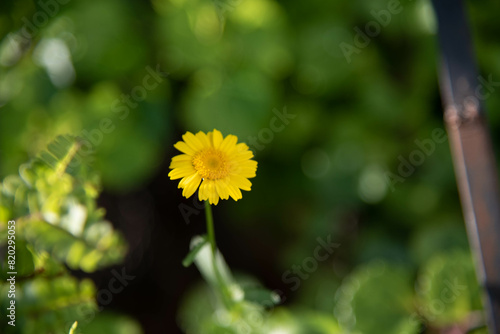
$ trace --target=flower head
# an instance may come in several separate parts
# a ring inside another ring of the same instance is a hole
[[[224,138],[219,130],[214,130],[206,134],[201,131],[195,134],[188,132],[182,136],[183,140],[176,143],[174,147],[183,153],[172,158],[169,176],[171,180],[181,179],[178,187],[183,189],[182,195],[187,198],[191,197],[199,186],[199,200],[208,200],[210,204],[218,204],[219,199],[227,199],[231,197],[236,201],[242,198],[241,190],[251,191],[251,183],[248,179],[256,176],[257,162],[250,159],[254,156],[245,143],[237,143],[237,136],[229,135]]]

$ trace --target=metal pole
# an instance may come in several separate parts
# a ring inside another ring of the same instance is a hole
[[[500,200],[496,165],[489,132],[478,92],[481,92],[474,60],[468,26],[466,21],[463,0],[433,0],[438,22],[438,31],[441,54],[440,75],[441,92],[445,111],[444,117],[450,141],[457,181],[471,249],[476,261],[476,269],[479,283],[485,292],[484,304],[490,333],[500,334]]]

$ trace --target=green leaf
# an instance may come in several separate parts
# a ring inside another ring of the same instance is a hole
[[[425,263],[430,259],[437,254],[449,251],[453,251],[459,249],[467,250],[468,248],[467,234],[463,225],[449,224],[436,224],[420,227],[413,235],[413,239],[411,245],[411,250],[414,258],[421,265]]]
[[[265,325],[265,333],[281,333],[314,334],[339,334],[343,333],[334,317],[331,313],[327,313],[298,309],[288,309],[283,307],[279,307],[272,312]]]
[[[66,267],[58,261],[53,257],[49,255],[46,251],[38,252],[33,249],[33,245],[29,247],[33,255],[35,267],[35,275],[43,277],[49,277],[60,276],[66,273],[67,271]]]
[[[198,253],[208,242],[208,240],[206,236],[202,236],[200,241],[198,243],[194,244],[192,248],[188,254],[183,260],[182,263],[184,267],[187,267],[191,265],[195,259]]]
[[[206,281],[214,287],[218,286],[221,284],[232,291],[227,292],[232,295],[240,295],[242,292],[240,287],[235,284],[231,271],[222,254],[217,249],[213,257],[212,249],[209,243],[205,243],[193,258],[196,266]],[[204,240],[202,236],[196,236],[191,239],[190,248],[193,248]],[[214,269],[214,258],[215,256],[215,264],[216,272]]]
[[[8,254],[5,250],[5,256],[0,259],[1,263],[0,279],[4,280],[10,276],[6,272],[16,272],[18,277],[25,277],[30,275],[34,273],[35,268],[34,261],[32,254],[28,249],[26,243],[21,239],[17,238],[14,244],[9,245],[11,253],[12,254]],[[14,265],[14,269],[10,269],[9,261],[13,261]],[[7,249],[7,245],[2,247]],[[7,238],[5,235],[5,241]]]
[[[71,328],[69,332],[69,334],[74,334],[77,327],[78,323],[79,322],[75,321]]]
[[[104,312],[96,315],[96,317],[90,321],[85,324],[81,324],[82,333],[103,334],[142,334],[142,330],[140,324],[136,321],[127,316],[121,315],[114,313],[108,312]]]
[[[306,311],[301,313],[295,311],[295,315],[300,328],[301,328],[300,333],[316,334],[338,334],[342,333],[338,324],[332,314],[318,312]]]
[[[271,307],[274,305],[278,305],[281,301],[280,296],[274,292],[263,287],[257,286],[246,286],[248,287],[243,286],[244,296],[245,300],[254,303],[267,307]]]
[[[363,333],[379,333],[396,334],[401,333],[401,328],[405,329],[404,333],[419,333],[419,324],[412,319],[413,303],[412,285],[409,272],[405,268],[389,264],[383,261],[375,260],[368,264],[357,267],[343,282],[336,295],[336,304],[334,313],[344,331],[350,331],[357,330]],[[407,329],[407,323],[412,325]]]
[[[227,333],[235,334],[246,333],[253,334],[270,333],[271,331],[266,330],[268,315],[260,305],[248,302],[243,300],[235,304],[229,309],[225,308],[214,296],[213,291],[205,282],[197,285],[185,294],[179,310],[178,318],[181,329],[186,333],[229,334]]]
[[[477,282],[473,262],[469,252],[461,250],[456,250],[449,252],[438,254],[431,258],[423,267],[418,278],[416,286],[418,307],[421,314],[425,317],[427,322],[436,326],[444,326],[463,321],[467,318],[470,313],[482,309],[479,286]]]
[[[15,215],[17,223],[17,237],[28,241],[37,253],[47,252],[56,259],[67,264],[71,269],[81,269],[90,273],[101,267],[121,262],[126,252],[125,243],[121,235],[114,230],[111,224],[103,219],[104,211],[96,206],[96,198],[100,187],[98,178],[88,167],[78,154],[82,144],[81,140],[70,136],[59,136],[36,158],[20,167],[20,176],[8,176],[0,186],[0,209],[8,215]],[[5,234],[5,223],[0,225],[0,236]]]
[[[126,249],[122,238],[117,234],[113,232],[111,228],[101,229],[102,225],[107,225],[107,222],[98,222],[86,227],[81,235],[74,235],[66,229],[54,226],[49,223],[44,221],[36,220],[24,225],[21,231],[24,236],[35,248],[37,252],[45,251],[58,260],[67,263],[70,268],[75,269],[81,269],[87,272],[95,271],[97,268],[114,264],[119,263],[122,259]],[[96,241],[89,237],[92,228],[103,232]]]
[[[184,333],[198,333],[202,331],[205,326],[206,329],[206,324],[209,323],[212,316],[216,309],[212,291],[206,283],[200,281],[189,288],[187,292],[184,293],[177,312],[178,324]]]
[[[20,332],[26,334],[49,333],[67,333],[76,320],[81,323],[93,316],[97,313],[97,306],[94,298],[96,292],[96,288],[91,280],[85,279],[80,281],[75,278],[68,275],[50,278],[44,277],[37,277],[24,281],[19,279],[16,283],[16,328],[19,328]],[[0,284],[0,306],[4,309],[9,302],[7,295],[8,284],[3,281]],[[0,332],[7,332],[3,322],[0,324]]]
[[[16,252],[15,257],[16,261],[15,266],[18,277],[25,277],[34,273],[35,267],[32,253],[28,250],[26,242],[22,240],[18,240],[15,245]]]
[[[78,163],[78,161],[74,161],[79,150],[81,146],[81,142],[73,137],[69,136],[58,136],[54,141],[49,144],[46,151],[44,151],[39,155],[39,159],[44,162],[48,165],[55,171],[58,176],[66,172],[67,168],[73,163]],[[26,171],[22,174],[29,174]]]

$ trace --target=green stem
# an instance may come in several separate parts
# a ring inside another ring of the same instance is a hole
[[[216,263],[216,255],[217,249],[215,237],[213,217],[211,206],[208,201],[205,201],[205,206],[207,229],[207,233],[209,242],[211,246],[212,252],[212,261],[214,273],[216,277],[218,287],[220,291],[223,303],[228,309],[231,307],[232,303],[230,295],[229,290],[221,276]]]
[[[207,226],[207,232],[209,241],[211,245],[213,257],[214,263],[215,261],[215,256],[217,247],[216,246],[213,218],[211,206],[208,201],[205,201],[206,220]]]
[[[55,173],[56,177],[60,177],[65,173],[68,166],[71,162],[72,160],[78,152],[81,147],[81,142],[77,141],[73,143],[64,157],[55,167]]]

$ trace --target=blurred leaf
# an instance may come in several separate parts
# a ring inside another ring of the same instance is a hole
[[[459,249],[468,250],[469,245],[468,244],[467,235],[463,224],[444,224],[440,225],[436,224],[425,226],[423,226],[414,233],[412,237],[411,249],[414,257],[418,263],[423,265],[438,253]]]
[[[274,107],[272,82],[262,74],[251,71],[240,71],[231,76],[225,75],[214,69],[205,69],[197,72],[185,99],[186,112],[182,116],[188,128],[208,131],[214,128],[220,129],[224,135],[231,133],[238,135],[245,139],[249,136],[256,136],[261,128],[268,125],[269,120],[276,116],[272,112]]]
[[[218,286],[221,280],[226,287],[234,286],[234,280],[231,272],[227,264],[219,250],[216,250],[215,259],[215,270],[214,268],[214,264],[211,245],[209,243],[205,243],[197,252],[194,258],[194,261],[198,269],[206,281],[213,286]],[[190,248],[195,248],[199,243],[203,242],[204,238],[200,236],[194,236],[191,241]]]
[[[78,323],[76,320],[75,322],[72,326],[70,330],[69,334],[75,334],[75,331],[77,327]]]
[[[70,268],[83,270],[89,272],[95,271],[97,268],[114,264],[119,262],[122,258],[125,250],[123,240],[116,235],[108,228],[102,229],[101,226],[105,226],[110,223],[104,222],[95,222],[82,237],[76,237],[67,231],[53,226],[46,222],[32,220],[23,227],[20,231],[29,242],[33,244],[37,252],[46,251],[59,260],[67,263]],[[96,242],[90,241],[90,236],[95,228],[104,232]]]
[[[36,252],[46,251],[60,261],[67,263],[69,267],[75,269],[80,268],[89,272],[101,267],[119,262],[124,256],[126,249],[123,239],[112,227],[110,223],[103,220],[104,211],[97,209],[95,199],[99,185],[95,175],[90,172],[78,153],[82,143],[77,139],[67,136],[60,136],[53,142],[33,161],[20,167],[20,177],[12,176],[5,179],[1,187],[0,205],[7,207],[17,218],[17,238],[25,238],[33,247]]]
[[[214,296],[208,286],[204,283],[198,283],[190,288],[183,296],[182,300],[178,309],[177,318],[178,316],[178,323],[183,332],[188,333],[200,333],[211,317],[211,316],[214,311],[213,303]]]
[[[119,1],[113,0],[103,2],[99,1],[85,2],[75,2],[67,14],[72,22],[72,32],[78,39],[75,50],[75,67],[78,73],[87,78],[96,79],[112,78],[123,73],[128,72],[138,65],[144,63],[145,51],[145,40],[138,35],[139,30],[130,24],[134,12],[131,6],[123,6]]]
[[[262,287],[255,287],[243,286],[244,295],[247,301],[261,305],[265,307],[273,307],[273,304],[276,305],[280,304],[281,300],[279,295],[274,292]]]
[[[68,275],[56,277],[50,279],[42,277],[36,277],[27,281],[23,281],[18,278],[16,286],[16,328],[19,328],[23,334],[48,333],[54,333],[59,331],[64,328],[64,332],[67,332],[76,319],[80,321],[95,313],[97,309],[94,297],[96,291],[93,283],[89,280],[85,280],[79,281]],[[10,285],[3,280],[0,283],[0,304],[3,310],[6,308],[10,300],[7,296],[7,291]],[[11,333],[8,325],[2,322],[0,326],[1,333]]]
[[[198,253],[208,242],[208,240],[206,236],[202,236],[200,240],[196,244],[192,244],[192,247],[190,251],[187,256],[186,256],[182,262],[183,266],[186,267],[190,266],[194,260]]]
[[[267,330],[267,333],[280,333],[303,334],[339,334],[344,333],[340,328],[337,322],[331,314],[299,309],[289,309],[282,307],[280,307],[273,310],[266,326]]]
[[[461,322],[466,320],[468,315],[475,310],[481,310],[480,288],[477,282],[474,267],[470,253],[462,250],[457,250],[435,255],[423,266],[419,275],[416,287],[418,307],[419,312],[426,318],[429,323],[439,326],[443,326]]]
[[[127,316],[109,312],[104,312],[98,314],[95,318],[87,324],[83,324],[81,327],[82,329],[82,333],[103,334],[142,334],[143,332],[138,322],[134,320]]]
[[[4,276],[7,271],[13,271],[17,272],[17,277],[25,277],[33,274],[35,270],[35,267],[33,258],[32,253],[28,250],[26,242],[21,239],[18,239],[15,244],[15,270],[7,270],[7,264],[4,265],[5,271],[0,276]]]
[[[19,168],[19,176],[13,175],[6,177],[0,185],[0,207],[7,218],[15,220],[16,264],[16,327],[0,327],[0,332],[9,334],[18,328],[23,334],[67,332],[77,319],[82,325],[95,316],[97,309],[95,298],[96,289],[92,281],[86,279],[79,281],[68,274],[65,264],[72,269],[80,269],[90,272],[102,267],[119,262],[123,259],[126,249],[123,239],[103,217],[104,211],[98,208],[96,202],[99,187],[98,178],[92,173],[79,154],[82,143],[79,139],[69,136],[59,136],[36,158]],[[0,286],[0,304],[4,310],[10,302],[7,292],[10,285],[4,277],[6,271],[2,270]],[[6,236],[7,221],[0,221],[0,234]]]
[[[398,334],[404,325],[405,333],[419,333],[418,323],[413,322],[411,316],[413,307],[412,302],[413,296],[411,286],[410,273],[405,269],[380,261],[373,261],[368,264],[357,267],[343,282],[337,292],[336,297],[335,315],[344,331],[358,330],[362,333],[374,333],[381,332],[391,334]],[[414,323],[408,327],[406,323]]]
[[[33,255],[35,267],[35,274],[44,277],[50,277],[59,276],[63,274],[67,271],[66,267],[60,262],[56,259],[52,257],[49,253],[45,251],[39,252],[34,251],[30,245],[30,249]]]

